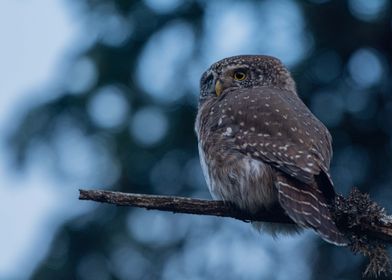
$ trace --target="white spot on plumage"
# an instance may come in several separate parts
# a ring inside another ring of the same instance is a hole
[[[304,167],[303,170],[307,172],[312,173],[312,170],[310,168]]]
[[[222,134],[225,136],[231,136],[231,135],[233,131],[231,127],[227,127],[225,132]]]
[[[285,144],[287,145],[281,146],[278,148],[281,150],[287,151],[287,150],[289,146],[289,144]]]

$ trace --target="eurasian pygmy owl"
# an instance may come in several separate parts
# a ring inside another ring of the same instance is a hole
[[[331,137],[326,127],[314,116],[297,95],[294,81],[289,72],[279,60],[273,57],[245,55],[227,58],[213,64],[201,77],[199,107],[195,127],[198,139],[200,161],[210,192],[214,198],[228,201],[249,212],[255,212],[265,208],[283,212],[295,222],[297,227],[313,228],[324,240],[337,245],[346,245],[346,239],[336,226],[332,219],[330,206],[334,200],[335,192],[329,172],[329,167],[332,155]],[[270,225],[266,228],[273,232],[286,231],[288,226]]]

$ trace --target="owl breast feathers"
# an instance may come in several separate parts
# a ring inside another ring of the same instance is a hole
[[[214,198],[232,202],[246,211],[255,212],[263,208],[275,209],[273,211],[284,211],[299,227],[312,228],[325,240],[336,245],[346,245],[346,239],[333,222],[330,208],[335,196],[333,184],[329,174],[329,167],[332,155],[331,137],[327,129],[307,108],[297,95],[294,82],[289,72],[278,59],[266,56],[237,56],[222,60],[212,65],[202,76],[199,106],[195,127],[198,138],[201,165],[210,191]],[[274,230],[281,231],[284,227],[274,226]]]

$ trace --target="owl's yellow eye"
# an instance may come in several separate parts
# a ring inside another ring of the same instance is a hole
[[[246,74],[244,72],[238,71],[236,73],[235,71],[233,76],[235,80],[241,81],[245,79],[246,78]]]

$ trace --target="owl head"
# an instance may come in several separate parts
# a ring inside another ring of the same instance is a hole
[[[233,88],[250,88],[263,86],[284,89],[296,93],[295,87],[295,83],[286,67],[276,58],[270,56],[258,55],[241,55],[223,59],[211,65],[203,74],[200,81],[200,104],[209,99],[217,99],[226,89]]]

